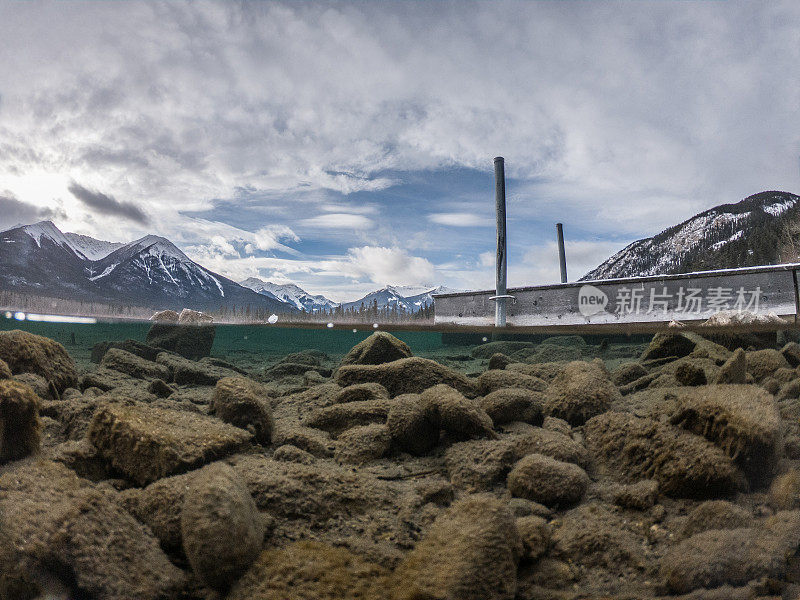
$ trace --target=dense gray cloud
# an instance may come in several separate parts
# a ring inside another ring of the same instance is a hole
[[[149,219],[142,209],[132,203],[119,201],[112,197],[100,192],[90,190],[73,181],[68,187],[69,192],[93,211],[100,214],[106,215],[123,217],[137,223],[145,225],[149,222]]]
[[[42,220],[47,220],[57,218],[66,218],[66,214],[63,209],[57,206],[49,207],[42,207],[22,202],[9,192],[0,192],[0,231],[19,224],[30,224]]]

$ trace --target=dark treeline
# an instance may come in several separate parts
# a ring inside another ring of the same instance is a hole
[[[147,319],[160,308],[117,303],[108,303],[40,296],[32,294],[6,290],[0,290],[0,310],[14,312],[19,311],[46,314],[55,314],[104,318]],[[410,312],[396,305],[389,307],[379,308],[376,301],[367,305],[363,303],[357,308],[345,308],[340,305],[331,310],[309,312],[279,313],[279,321],[285,323],[404,323],[408,322],[423,323],[433,321],[433,304],[425,304],[418,312]],[[266,323],[273,312],[261,307],[253,307],[249,305],[221,305],[217,310],[203,311],[212,316],[216,322],[227,323]]]

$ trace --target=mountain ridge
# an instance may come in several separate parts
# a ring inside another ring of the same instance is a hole
[[[788,228],[800,223],[800,196],[789,192],[765,191],[750,196],[736,203],[723,204],[704,211],[649,238],[636,240],[581,277],[580,281],[651,275],[684,273],[696,271],[776,264],[782,262]]]

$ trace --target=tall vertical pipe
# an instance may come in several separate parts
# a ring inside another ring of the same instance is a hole
[[[560,263],[561,283],[567,283],[567,271],[564,242],[563,229],[562,223],[556,223],[557,233],[559,256]]]
[[[507,267],[506,218],[505,180],[504,169],[504,160],[502,156],[494,158],[495,180],[497,244],[496,267],[496,303],[495,326],[503,328],[506,324]]]

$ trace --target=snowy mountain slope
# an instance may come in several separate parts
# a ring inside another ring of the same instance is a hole
[[[434,288],[424,288],[404,286],[388,286],[379,290],[374,291],[355,301],[342,304],[344,308],[358,310],[362,305],[366,308],[373,306],[376,302],[379,309],[391,308],[395,306],[407,312],[414,313],[425,307],[433,304],[432,294],[454,292],[459,291],[441,286]]]
[[[308,312],[317,312],[323,310],[331,310],[339,304],[321,295],[312,295],[293,283],[285,284],[277,284],[259,279],[255,277],[250,277],[239,283],[241,285],[258,293],[292,305],[298,309]]]
[[[151,235],[121,246],[99,260],[89,260],[83,250],[88,254],[97,254],[105,250],[107,242],[100,242],[91,238],[75,243],[50,222],[44,222],[0,232],[0,288],[89,301],[118,302],[127,305],[179,309],[186,307],[203,310],[216,310],[223,306],[267,310],[273,312],[296,312],[295,306],[256,293],[206,269],[190,259],[167,239]]]
[[[100,260],[115,250],[125,245],[123,242],[110,242],[96,239],[88,236],[68,232],[63,234],[70,244],[72,248],[78,251],[89,260]]]
[[[700,270],[775,264],[781,262],[781,239],[788,224],[800,222],[800,196],[786,192],[769,191],[753,195],[737,203],[718,206],[703,212],[650,238],[635,241],[581,278],[585,280],[690,272]]]

